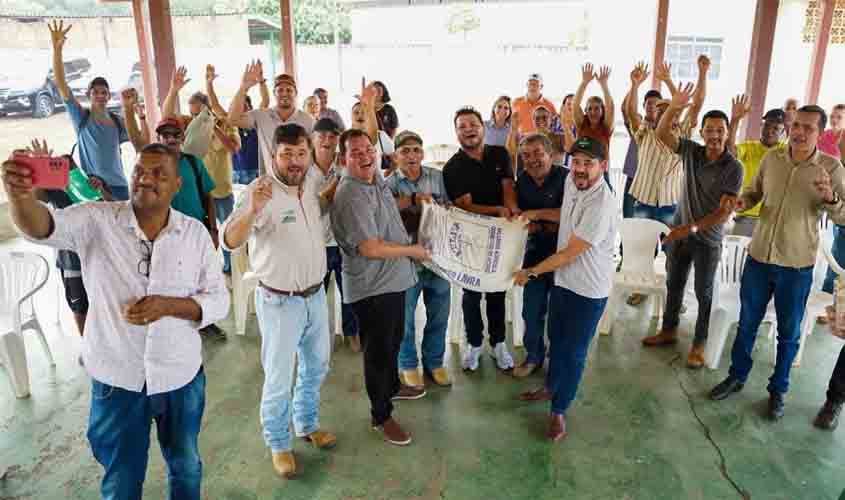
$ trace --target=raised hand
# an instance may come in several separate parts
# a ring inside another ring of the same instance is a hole
[[[36,138],[31,141],[30,146],[26,149],[34,156],[45,156],[49,157],[53,155],[53,150],[48,147],[46,139],[40,140]]]
[[[260,61],[255,60],[247,64],[242,79],[242,87],[247,90],[260,83],[263,79],[263,72]]]
[[[664,61],[656,65],[655,70],[655,76],[658,80],[662,82],[666,82],[671,81],[671,64],[669,64]]]
[[[606,85],[611,74],[611,70],[609,66],[601,66],[598,74],[596,77],[598,82],[602,85]]]
[[[711,66],[711,62],[708,56],[702,54],[698,56],[697,62],[699,70],[699,74],[706,74],[709,70]]]
[[[731,121],[735,123],[747,116],[750,111],[750,98],[745,94],[740,94],[732,99],[731,114]]]
[[[187,76],[187,69],[183,66],[179,66],[174,72],[171,81],[171,88],[178,92],[191,80]]]
[[[260,82],[264,81],[263,69],[263,65],[261,61],[262,60],[255,60],[254,62],[256,74]]]
[[[690,83],[687,83],[682,85],[672,97],[670,105],[675,108],[682,109],[688,107],[691,103],[691,98],[695,88],[694,84]]]
[[[218,75],[216,73],[214,65],[208,64],[206,68],[205,78],[207,83],[211,83],[216,79]]]
[[[596,76],[594,72],[594,66],[590,63],[586,63],[582,68],[582,83],[589,83]]]
[[[249,211],[254,215],[258,215],[272,198],[272,180],[265,175],[260,178],[254,183],[249,186]]]
[[[13,200],[28,200],[34,197],[34,188],[32,184],[32,176],[31,169],[23,164],[17,163],[11,159],[2,164],[2,181],[8,197]]]
[[[60,21],[53,20],[52,23],[48,23],[48,27],[51,37],[51,42],[54,49],[61,49],[67,39],[67,34],[73,25],[69,24],[65,29],[63,21],[59,20]]]
[[[135,109],[138,104],[137,101],[137,91],[133,88],[127,88],[121,91],[121,102],[124,109]]]
[[[632,71],[630,75],[631,80],[634,85],[637,86],[641,85],[649,76],[648,65],[641,61],[635,67]]]
[[[365,86],[365,81],[362,77],[362,87],[360,95],[360,101],[362,105],[367,109],[374,109],[377,95],[377,89],[373,83],[367,84]]]

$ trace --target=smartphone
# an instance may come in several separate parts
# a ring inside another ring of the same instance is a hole
[[[15,152],[12,161],[31,168],[32,185],[37,188],[44,189],[52,189],[63,190],[68,186],[69,180],[69,159],[61,157],[33,156],[20,152]]]

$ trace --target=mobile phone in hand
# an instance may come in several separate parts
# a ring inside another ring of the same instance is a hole
[[[63,190],[67,187],[69,180],[69,159],[62,157],[34,156],[16,151],[13,157],[13,161],[19,164],[29,167],[31,171],[32,184],[34,188]]]

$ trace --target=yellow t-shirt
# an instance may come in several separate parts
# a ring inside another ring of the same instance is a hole
[[[751,185],[758,171],[761,162],[764,156],[772,149],[781,149],[785,147],[785,143],[782,142],[771,148],[764,145],[758,140],[754,141],[748,141],[741,143],[736,146],[737,154],[737,159],[743,164],[743,179],[742,190]],[[739,213],[738,215],[748,217],[759,217],[761,202],[753,207]]]
[[[214,182],[216,187],[211,193],[211,196],[216,199],[225,198],[232,194],[232,178],[233,174],[232,161],[232,154],[223,144],[219,137],[213,133],[207,154],[203,160],[210,176]],[[226,127],[225,130],[230,141],[240,146],[240,138],[237,130],[232,127]]]

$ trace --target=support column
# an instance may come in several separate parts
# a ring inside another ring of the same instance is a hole
[[[293,12],[291,0],[280,0],[281,24],[281,52],[283,63],[284,71],[296,79],[295,52],[295,36],[293,20]]]
[[[132,0],[136,31],[145,89],[144,94],[148,117],[148,122],[153,128],[161,117],[160,107],[169,90],[170,80],[175,69],[175,56],[169,0]]]
[[[144,100],[146,109],[148,124],[154,127],[160,119],[160,113],[158,104],[158,88],[152,50],[152,42],[149,35],[150,31],[146,9],[146,2],[142,0],[132,0],[133,15],[139,53],[139,58],[144,86]]]
[[[669,4],[669,0],[657,0],[657,4],[656,8],[657,12],[656,20],[654,48],[651,67],[654,68],[661,62],[665,61],[665,54],[668,26]],[[660,83],[656,77],[656,73],[652,68],[652,89],[660,89]]]
[[[816,104],[818,99],[826,56],[827,49],[829,44],[830,34],[836,2],[836,0],[819,0],[818,4],[820,21],[816,32],[816,36],[810,66],[810,74],[808,80],[804,98],[804,104]]]
[[[759,138],[761,130],[761,118],[764,114],[771,64],[778,11],[780,0],[757,0],[747,74],[745,90],[746,95],[750,96],[751,111],[746,119],[738,141],[742,141],[748,139]]]

